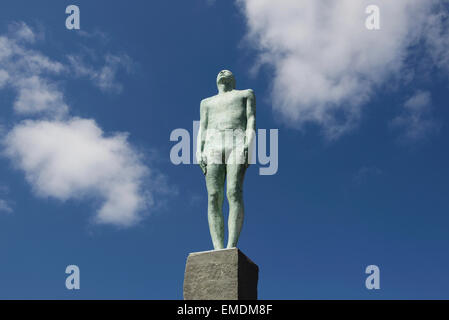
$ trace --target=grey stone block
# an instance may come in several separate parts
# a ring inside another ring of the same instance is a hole
[[[257,300],[258,266],[247,257],[236,247],[231,249],[227,249],[190,253],[187,260],[184,279],[183,294],[185,300]]]

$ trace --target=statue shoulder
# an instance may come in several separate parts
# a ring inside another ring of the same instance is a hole
[[[209,104],[211,97],[206,98],[202,99],[200,103],[200,107],[201,109],[206,108],[207,108],[208,103]]]
[[[214,100],[215,96],[210,96],[212,97],[209,97],[202,99],[200,105],[203,106],[203,105],[206,106],[208,105]]]
[[[252,89],[245,89],[247,90],[242,90],[242,92],[245,96],[246,97],[254,97],[255,95],[254,90]]]

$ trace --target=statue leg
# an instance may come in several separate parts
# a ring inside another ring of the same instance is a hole
[[[213,244],[215,250],[224,248],[224,219],[222,209],[224,197],[224,188],[226,169],[224,164],[207,164],[206,184],[208,195],[208,220],[210,232]]]
[[[243,223],[244,215],[243,192],[243,183],[246,166],[243,164],[227,164],[227,197],[229,204],[228,233],[228,239],[227,248],[231,248],[236,247]]]

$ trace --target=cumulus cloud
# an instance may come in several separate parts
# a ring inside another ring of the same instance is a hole
[[[63,98],[62,92],[55,83],[51,83],[40,75],[67,75],[89,78],[95,86],[106,92],[119,92],[124,88],[117,80],[118,72],[122,69],[129,73],[132,67],[132,60],[125,54],[106,54],[102,59],[100,66],[95,66],[84,61],[81,54],[68,54],[68,63],[66,64],[52,59],[37,51],[29,48],[36,41],[37,37],[31,28],[24,22],[10,24],[8,34],[0,36],[0,88],[9,85],[16,87],[21,93],[15,106],[18,113],[49,113],[61,115],[67,112],[67,106],[61,102]],[[60,109],[56,110],[57,105]]]
[[[88,39],[92,39],[96,41],[107,42],[111,39],[110,38],[108,34],[98,29],[94,29],[94,30],[89,32],[81,29],[79,30],[77,30],[77,35]]]
[[[435,0],[424,1],[420,0],[362,0],[358,1],[348,0],[331,1],[323,0],[286,0],[274,2],[267,0],[236,0],[247,20],[248,30],[246,40],[259,51],[259,65],[270,65],[273,69],[272,92],[273,108],[288,123],[301,129],[308,123],[317,124],[323,128],[328,139],[336,139],[356,126],[362,114],[362,109],[379,87],[395,78],[410,77],[411,72],[408,68],[406,61],[412,46],[422,39],[428,39],[427,44],[437,47],[439,51],[434,55],[448,57],[449,40],[440,41],[443,27],[448,25],[448,20],[432,11],[439,2]],[[368,16],[365,12],[366,6],[376,4],[380,8],[381,30],[368,30],[365,26],[365,21]]]
[[[30,27],[23,23],[16,23],[10,26],[9,34],[0,36],[0,89],[12,89],[16,96],[13,103],[13,108],[17,115],[28,118],[17,123],[7,132],[3,132],[2,152],[18,169],[23,171],[27,180],[38,197],[49,197],[65,201],[71,199],[92,199],[96,202],[100,201],[94,220],[99,223],[127,226],[137,223],[142,217],[143,212],[157,205],[154,200],[154,192],[166,192],[167,185],[158,186],[165,179],[144,164],[142,156],[129,142],[127,133],[106,134],[94,120],[74,117],[70,115],[70,107],[66,102],[60,85],[56,82],[55,77],[88,75],[103,90],[122,88],[115,78],[118,66],[127,59],[112,55],[106,56],[105,65],[98,70],[84,63],[75,75],[73,62],[62,63],[30,48],[37,39]],[[11,211],[6,201],[0,199],[0,211]]]
[[[9,73],[4,70],[0,70],[0,89],[6,84],[8,79],[9,79]]]
[[[7,186],[4,185],[0,183],[0,213],[12,213],[13,211],[8,201],[6,200],[5,199],[6,194],[7,196],[9,190],[8,190]]]
[[[146,199],[143,193],[143,182],[149,173],[149,169],[143,165],[141,159],[138,154],[130,145],[125,134],[117,134],[110,136],[105,136],[94,120],[88,119],[73,118],[67,121],[49,121],[45,120],[25,121],[15,126],[13,130],[9,132],[4,141],[6,155],[13,160],[16,166],[25,172],[27,181],[31,184],[37,194],[42,197],[52,197],[62,200],[74,198],[97,196],[104,200],[98,212],[97,217],[98,222],[129,225],[136,222],[139,217],[137,213],[146,207]]]
[[[26,37],[22,35],[23,31],[19,31],[14,32],[10,32],[10,34],[0,36],[0,67],[5,71],[15,71],[9,73],[12,81],[25,75],[47,73],[57,74],[65,70],[62,63],[53,60],[37,51],[28,48],[35,40],[31,41],[30,36]],[[24,33],[32,32],[26,24],[17,24],[17,28],[25,28],[28,30]]]
[[[44,75],[56,75],[62,73],[65,69],[63,64],[53,60],[37,51],[28,48],[27,45],[34,43],[35,39],[33,31],[25,23],[16,23],[10,26],[9,34],[0,36],[0,89],[8,86],[16,90],[18,94],[14,103],[14,109],[17,113],[26,115],[39,114],[45,113],[57,117],[64,115],[68,111],[68,107],[63,101],[63,94],[57,87],[56,83],[51,82],[46,79]]]
[[[12,213],[13,211],[12,209],[5,200],[1,199],[0,200],[0,214],[1,212]]]
[[[122,69],[129,71],[131,68],[132,63],[130,58],[126,55],[118,55],[106,54],[104,65],[100,68],[94,68],[86,63],[81,56],[69,55],[68,58],[76,76],[89,78],[97,87],[106,92],[121,92],[123,88],[121,84],[116,80],[118,71]]]
[[[36,39],[36,35],[32,30],[26,23],[22,22],[14,22],[9,25],[9,31],[11,35],[15,40],[29,42],[34,42]]]
[[[410,141],[415,141],[425,139],[429,134],[433,133],[439,129],[438,122],[432,117],[431,110],[431,94],[426,91],[418,91],[405,102],[401,114],[392,120],[391,125],[401,130],[401,140]]]
[[[429,53],[435,65],[443,69],[447,72],[449,72],[449,22],[449,13],[447,8],[448,2],[447,0],[443,0],[439,5],[435,7],[434,13],[428,17],[428,21],[425,32],[426,36],[425,40],[427,45],[429,48]]]
[[[25,115],[45,112],[59,118],[67,113],[69,108],[64,102],[64,98],[62,92],[57,88],[55,84],[50,83],[46,80],[38,76],[34,75],[27,78],[16,79],[15,83],[18,93],[17,97],[14,103],[14,108],[17,113],[25,114]]]

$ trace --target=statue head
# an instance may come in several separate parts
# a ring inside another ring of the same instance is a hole
[[[218,73],[217,78],[217,86],[220,92],[220,88],[221,86],[224,91],[229,91],[236,88],[236,82],[234,76],[232,72],[228,70],[223,70]]]

